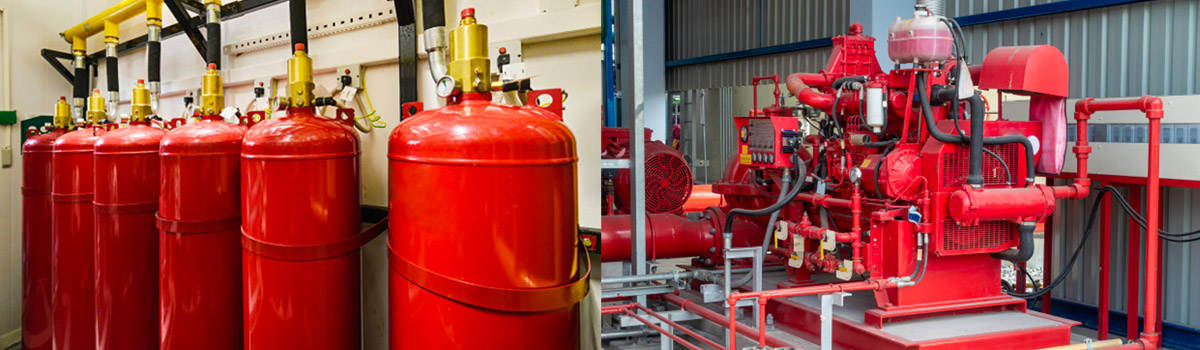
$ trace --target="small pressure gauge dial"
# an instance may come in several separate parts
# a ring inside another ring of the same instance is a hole
[[[742,142],[747,142],[750,135],[750,130],[749,132],[748,126],[744,126],[740,128],[739,133],[739,137]]]
[[[456,82],[453,77],[449,76],[443,76],[437,81],[436,86],[436,93],[439,97],[446,98],[454,94],[456,87]]]

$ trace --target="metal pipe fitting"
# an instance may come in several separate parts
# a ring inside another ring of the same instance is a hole
[[[449,54],[446,27],[440,26],[425,30],[424,35],[424,43],[425,49],[428,55],[428,61],[431,78],[436,82],[448,73],[448,58]]]

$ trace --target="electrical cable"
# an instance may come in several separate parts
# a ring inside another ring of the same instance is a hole
[[[1145,218],[1139,214],[1138,215],[1114,186],[1104,186],[1097,195],[1093,203],[1081,240],[1064,269],[1052,280],[1051,284],[1035,292],[1022,294],[1009,292],[1010,296],[1026,299],[1041,297],[1060,284],[1072,269],[1092,232],[1092,228],[1101,204],[1103,196],[1111,194],[1118,202],[1127,215],[1141,227],[1146,229]],[[1170,242],[1183,243],[1200,241],[1200,236],[1186,239],[1172,238],[1200,234],[1200,230],[1184,233],[1170,233],[1159,229],[1159,238]]]
[[[767,207],[759,209],[749,209],[737,208],[730,210],[727,214],[723,229],[724,234],[731,235],[733,222],[735,216],[739,216],[754,217],[766,215],[779,210],[795,198],[803,187],[805,177],[799,176],[806,173],[804,163],[800,161],[799,157],[793,153],[792,158],[795,168],[794,173],[798,174],[797,179],[797,185],[789,192],[775,203]]]

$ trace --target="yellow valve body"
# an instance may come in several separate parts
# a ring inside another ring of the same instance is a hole
[[[105,98],[96,90],[88,99],[88,109],[87,113],[88,119],[88,123],[93,124],[99,124],[107,119]]]
[[[486,25],[478,24],[474,17],[465,17],[460,20],[459,26],[449,32],[451,62],[448,66],[448,74],[455,79],[463,93],[480,92],[487,92],[491,90],[490,62],[487,50],[488,30]]]
[[[222,79],[217,69],[209,69],[202,79],[201,103],[202,115],[218,115],[224,107],[225,103],[223,94]]]
[[[287,61],[290,107],[308,107],[313,105],[314,97],[313,92],[314,86],[312,72],[312,61],[306,54],[304,50],[295,50],[294,56]]]
[[[152,114],[150,103],[150,91],[145,87],[144,82],[139,81],[136,87],[133,89],[131,101],[131,121],[139,122],[146,121],[148,117]]]

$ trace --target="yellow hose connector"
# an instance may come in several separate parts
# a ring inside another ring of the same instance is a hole
[[[69,129],[73,126],[71,120],[71,106],[67,102],[65,96],[60,96],[60,98],[55,105],[55,112],[52,123],[55,128],[60,129]]]
[[[208,116],[217,115],[224,109],[225,103],[223,94],[222,79],[217,69],[215,64],[209,64],[208,69],[202,80],[201,103],[202,115]]]
[[[463,93],[482,92],[491,91],[490,61],[488,57],[487,45],[488,29],[486,25],[478,24],[473,7],[462,10],[459,26],[449,32],[451,61],[448,68],[448,73],[457,83]]]
[[[289,88],[288,86],[290,107],[308,107],[313,106],[314,98],[313,90],[314,88],[311,58],[306,55],[304,43],[296,43],[293,57],[287,61]]]
[[[93,94],[88,99],[88,109],[87,113],[88,119],[88,123],[93,125],[100,124],[107,120],[107,115],[105,99],[100,93],[100,89],[94,89]]]
[[[139,79],[132,92],[131,105],[131,122],[145,122],[152,113],[150,103],[150,91],[145,87],[145,83],[143,79]]]

